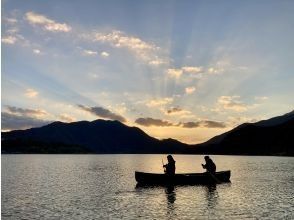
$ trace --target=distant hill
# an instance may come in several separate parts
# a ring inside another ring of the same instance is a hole
[[[159,140],[149,136],[137,127],[130,127],[125,125],[118,121],[97,120],[90,122],[86,121],[82,121],[70,123],[54,122],[48,125],[38,128],[33,128],[25,130],[17,130],[9,132],[2,132],[1,149],[2,153],[174,153],[197,154],[215,154],[258,155],[283,155],[294,156],[294,111],[287,114],[254,123],[245,123],[223,134],[216,136],[205,143],[194,145],[185,144],[173,139]]]
[[[285,155],[294,156],[294,111],[293,111],[284,115],[261,121],[254,123],[245,123],[223,134],[216,136],[204,143],[196,145],[195,146],[199,152],[204,152],[212,154],[227,154],[250,155]]]
[[[172,139],[163,140],[159,140],[149,136],[137,127],[129,127],[118,121],[97,120],[92,122],[84,121],[70,123],[54,122],[48,125],[38,128],[33,128],[25,130],[19,130],[8,132],[2,132],[2,153],[182,153],[186,151],[188,145]]]

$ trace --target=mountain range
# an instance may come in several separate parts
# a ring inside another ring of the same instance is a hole
[[[173,139],[159,140],[149,136],[137,127],[129,127],[118,121],[96,120],[91,122],[86,121],[82,121],[70,123],[54,122],[48,125],[38,128],[33,128],[25,130],[18,130],[7,132],[2,132],[2,153],[20,152],[37,153],[113,153],[166,153],[170,152],[177,153],[182,153],[189,146]]]
[[[216,136],[204,143],[197,145],[197,149],[201,152],[216,154],[228,154],[251,155],[283,155],[294,156],[294,111],[293,111],[284,115],[272,118],[267,120],[263,120],[255,123],[246,123],[242,124],[235,128],[227,132],[220,135]]]
[[[223,134],[216,136],[204,143],[195,145],[191,145],[185,144],[173,139],[159,140],[148,135],[136,127],[129,127],[118,121],[96,120],[91,122],[83,121],[69,123],[55,122],[39,128],[33,128],[25,130],[16,130],[8,132],[2,132],[1,142],[2,146],[1,152],[4,153],[161,153],[204,154],[225,154],[248,155],[281,155],[294,156],[294,111],[284,115],[261,121],[254,123],[245,123]]]

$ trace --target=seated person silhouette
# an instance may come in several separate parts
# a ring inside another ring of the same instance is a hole
[[[168,155],[167,157],[168,163],[162,166],[166,169],[164,169],[165,174],[170,175],[174,175],[175,173],[175,162],[176,162],[171,155]]]
[[[213,162],[209,156],[206,156],[204,157],[206,164],[202,164],[202,167],[208,171],[206,172],[215,173],[216,171],[216,166],[214,162]]]

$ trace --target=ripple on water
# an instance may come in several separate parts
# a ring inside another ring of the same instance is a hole
[[[134,171],[138,170],[154,172],[161,172],[161,161],[162,155],[2,155],[2,219],[9,219],[158,219],[294,219],[294,195],[293,191],[294,179],[294,158],[272,157],[245,157],[223,156],[212,156],[217,165],[219,170],[232,169],[231,183],[212,186],[177,186],[173,188],[161,187],[137,187],[134,178]],[[177,162],[177,172],[202,172],[200,164],[204,158],[200,156],[174,155]]]

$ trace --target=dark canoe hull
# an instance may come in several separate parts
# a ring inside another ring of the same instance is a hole
[[[135,171],[135,178],[139,185],[167,185],[171,184],[178,185],[184,185],[205,184],[214,184],[219,183],[230,182],[230,171],[225,171],[217,172],[213,175],[209,173],[195,173],[175,174],[174,176],[170,176],[165,174],[147,173]]]

